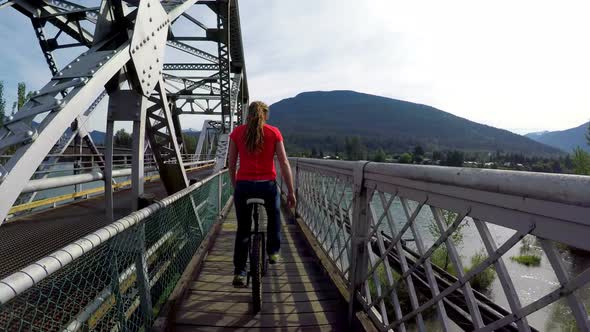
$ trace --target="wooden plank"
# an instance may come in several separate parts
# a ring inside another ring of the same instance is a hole
[[[263,313],[268,314],[297,313],[326,312],[340,312],[346,309],[340,301],[328,300],[323,301],[316,301],[300,302],[266,305],[263,304]],[[250,315],[252,311],[252,303],[233,303],[214,301],[195,301],[183,303],[177,310],[184,311],[218,313],[224,313]]]
[[[291,254],[287,255],[281,254],[281,263],[302,263],[315,262],[316,260],[311,257],[302,257],[299,255],[295,255]],[[228,262],[233,264],[233,256],[225,255],[221,255],[209,254],[206,260],[208,262],[215,262],[224,263]]]
[[[250,332],[265,331],[276,331],[274,327],[268,328],[254,327],[244,328],[228,327],[226,328],[222,327],[202,326],[182,325],[178,325],[175,327],[175,331],[182,332],[242,332],[246,331]],[[318,325],[311,327],[284,327],[279,330],[286,332],[292,332],[311,331],[318,332],[339,331],[343,331],[343,329],[338,327],[331,324],[327,324],[323,325]]]
[[[318,273],[322,271],[321,267],[311,263],[280,263],[282,264],[270,265],[268,271],[299,271],[300,274],[306,274],[310,272],[314,272]],[[233,274],[234,268],[233,263],[227,262],[204,262],[202,269],[203,273],[209,273],[209,272],[225,274]]]
[[[176,317],[176,322],[182,324],[200,326],[237,327],[259,327],[268,328],[297,327],[311,327],[319,325],[334,324],[341,318],[338,313],[330,312],[304,313],[260,314],[255,316],[238,314],[224,313],[214,313],[187,311],[178,311]]]
[[[337,290],[328,282],[314,282],[300,283],[283,280],[279,281],[275,282],[271,282],[263,283],[262,289],[263,293],[285,293],[308,292],[319,292],[327,290]],[[191,283],[190,288],[194,290],[205,291],[231,292],[238,293],[250,293],[252,292],[251,288],[236,288],[229,283],[213,283],[199,281]],[[262,279],[268,279],[267,277]]]
[[[197,251],[187,266],[184,271],[172,292],[164,304],[156,319],[152,328],[153,331],[165,331],[172,320],[175,312],[190,288],[189,284],[191,280],[194,280],[207,252],[215,242],[215,238],[222,225],[223,216],[233,204],[233,200],[230,198],[223,209],[220,216],[212,226],[204,240],[200,245]]]
[[[319,293],[294,293],[290,294],[286,293],[266,293],[262,295],[263,302],[270,303],[274,302],[279,303],[307,302],[311,301],[328,300],[340,300],[339,295],[336,291],[326,291]],[[190,290],[186,299],[185,302],[195,301],[214,301],[236,303],[249,303],[252,301],[252,297],[251,293],[219,292],[210,292],[194,290]]]
[[[292,282],[298,283],[309,282],[322,282],[330,280],[323,274],[307,275],[292,274],[290,275],[281,274],[276,274],[271,276],[265,277],[262,280],[263,283]],[[201,274],[197,280],[199,282],[227,283],[230,285],[233,279],[233,275],[209,274]]]

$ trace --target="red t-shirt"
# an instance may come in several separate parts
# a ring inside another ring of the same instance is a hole
[[[236,144],[238,151],[240,163],[236,179],[241,180],[260,181],[276,179],[276,171],[274,161],[275,148],[277,143],[284,140],[278,128],[265,124],[263,129],[264,135],[264,145],[262,151],[254,153],[249,152],[246,146],[245,134],[247,127],[243,125],[236,127],[230,135],[230,139]]]

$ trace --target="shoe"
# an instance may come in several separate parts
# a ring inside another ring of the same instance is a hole
[[[241,287],[245,287],[245,279],[246,279],[245,275],[243,275],[237,274],[239,275],[235,275],[233,280],[232,285],[237,288]]]
[[[271,264],[275,264],[279,261],[280,257],[281,256],[277,253],[269,255],[269,263]]]

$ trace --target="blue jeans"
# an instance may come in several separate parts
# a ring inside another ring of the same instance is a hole
[[[234,201],[238,225],[235,242],[234,253],[234,274],[245,274],[252,224],[252,206],[248,206],[246,201],[251,198],[259,198],[264,199],[267,218],[267,232],[266,237],[267,241],[266,248],[269,255],[277,253],[280,249],[280,198],[277,186],[275,181],[237,181],[234,193]]]

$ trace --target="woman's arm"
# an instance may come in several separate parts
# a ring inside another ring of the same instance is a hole
[[[232,186],[235,190],[236,182],[236,167],[238,156],[238,152],[237,147],[234,142],[230,138],[229,143],[228,168]]]
[[[279,141],[276,145],[275,151],[278,159],[281,172],[283,179],[287,183],[288,193],[287,197],[289,207],[294,208],[296,203],[296,199],[294,189],[294,183],[291,170],[290,165],[288,161],[284,145],[282,141]]]

